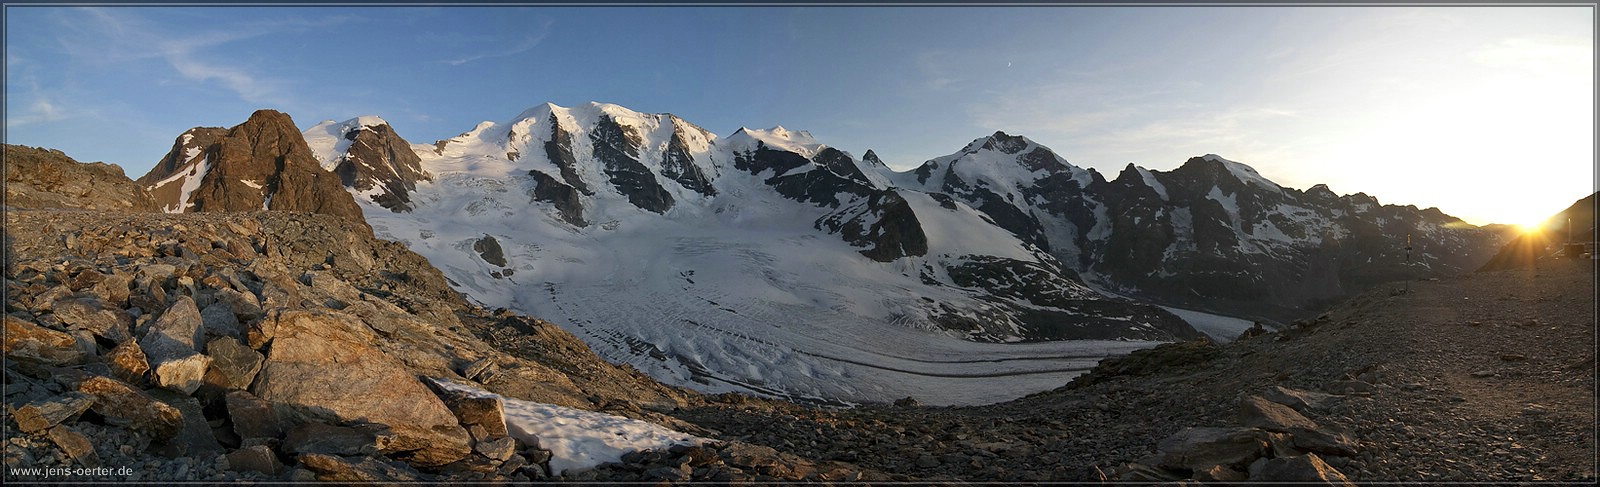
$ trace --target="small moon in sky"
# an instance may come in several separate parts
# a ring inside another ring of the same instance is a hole
[[[1008,68],[1012,66],[1012,63],[1010,62],[1008,62],[1007,65]]]

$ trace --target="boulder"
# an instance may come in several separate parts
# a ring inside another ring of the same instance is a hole
[[[141,385],[145,384],[150,367],[147,357],[140,347],[137,341],[131,340],[122,343],[113,349],[105,356],[105,360],[114,378],[133,385]]]
[[[1291,428],[1290,433],[1293,438],[1293,444],[1297,449],[1329,455],[1351,457],[1356,455],[1359,450],[1359,444],[1347,434],[1321,429]]]
[[[71,417],[75,416],[89,409],[93,402],[93,397],[76,391],[70,391],[60,396],[44,398],[32,401],[13,410],[11,415],[16,422],[20,431],[30,433],[44,430],[52,427]]]
[[[421,476],[418,472],[404,465],[396,464],[376,458],[367,457],[352,459],[339,456],[316,453],[309,453],[298,456],[301,464],[316,473],[316,480],[326,482],[403,482],[420,480]]]
[[[90,468],[100,467],[101,463],[92,443],[86,436],[74,429],[65,425],[58,425],[49,430],[47,436],[64,452],[71,458],[77,461],[80,466]]]
[[[517,447],[516,440],[510,437],[499,437],[499,438],[486,441],[480,441],[474,446],[474,450],[488,458],[502,462],[507,460],[514,455]]]
[[[1191,427],[1183,429],[1158,443],[1158,452],[1153,459],[1155,466],[1191,470],[1204,469],[1219,465],[1237,468],[1246,466],[1255,459],[1265,455],[1268,445],[1261,437],[1261,430],[1254,428]]]
[[[133,322],[132,316],[122,309],[95,296],[90,295],[63,299],[56,301],[53,309],[57,318],[72,329],[88,330],[96,336],[118,343],[129,340],[132,336],[131,330]]]
[[[201,405],[197,399],[174,391],[157,389],[148,392],[150,396],[179,411],[181,415],[180,428],[174,436],[158,444],[152,445],[151,450],[159,454],[170,457],[211,458],[224,452],[213,433],[209,424],[203,414]]]
[[[248,392],[242,391],[227,392],[224,398],[226,408],[234,430],[243,442],[248,443],[253,439],[279,439],[284,435],[284,429],[278,422],[273,405]]]
[[[204,335],[209,338],[220,337],[244,338],[244,331],[231,305],[225,300],[215,300],[200,311],[204,329]]]
[[[1248,480],[1252,482],[1293,482],[1312,485],[1331,485],[1350,486],[1354,485],[1339,471],[1325,462],[1313,452],[1304,455],[1282,458],[1268,459],[1251,466]]]
[[[1259,396],[1248,396],[1241,401],[1241,406],[1239,411],[1241,424],[1248,427],[1255,427],[1270,431],[1288,433],[1292,428],[1313,429],[1319,428],[1316,423],[1288,406],[1269,401]]]
[[[290,454],[318,453],[332,455],[357,456],[376,455],[391,438],[379,428],[361,428],[336,426],[319,423],[305,423],[290,430],[284,438],[283,451]]]
[[[4,326],[4,355],[8,358],[49,365],[68,365],[82,362],[86,355],[77,346],[77,340],[69,334],[43,327],[13,316],[7,315],[3,318]]]
[[[478,397],[455,391],[440,391],[439,396],[446,406],[458,419],[462,425],[471,426],[478,426],[484,429],[484,433],[489,437],[500,437],[509,435],[504,416],[502,399],[491,397]]]
[[[208,342],[206,346],[206,355],[211,358],[211,364],[204,376],[204,383],[226,390],[247,390],[264,363],[264,356],[247,346],[237,338],[229,337],[218,337]]]
[[[263,445],[256,445],[242,448],[227,454],[226,456],[230,470],[239,471],[249,471],[258,472],[272,476],[283,474],[285,467],[270,447]]]
[[[1312,410],[1324,409],[1339,399],[1339,396],[1323,393],[1299,390],[1275,385],[1263,392],[1261,397],[1269,401],[1291,407],[1302,414]]]
[[[330,312],[286,311],[270,319],[275,330],[267,359],[253,386],[255,395],[273,403],[279,418],[290,423],[321,422],[326,423],[365,422],[384,424],[391,428],[395,438],[383,448],[384,453],[403,454],[409,462],[421,466],[435,466],[454,462],[470,454],[470,438],[453,413],[424,385],[398,362],[370,345],[377,339],[367,327],[348,315]]]
[[[174,437],[181,431],[183,424],[183,414],[176,408],[157,400],[144,392],[120,381],[104,377],[95,376],[80,382],[79,391],[96,398],[91,410],[103,416],[111,423],[146,435],[154,439],[163,441]]]
[[[203,379],[212,359],[198,353],[198,347],[203,341],[203,321],[198,308],[190,296],[179,296],[166,312],[151,324],[139,344],[151,363],[157,385],[190,395],[203,383]]]

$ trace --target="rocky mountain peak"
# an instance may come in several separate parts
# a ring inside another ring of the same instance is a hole
[[[1029,141],[1025,138],[1021,136],[1011,136],[1002,131],[997,131],[992,135],[988,137],[981,147],[983,149],[994,150],[1009,154],[1016,154],[1025,149],[1029,145]]]
[[[388,122],[377,116],[362,116],[339,123],[326,121],[304,132],[303,136],[323,168],[337,175],[342,185],[387,209],[397,212],[408,211],[412,209],[409,195],[418,181],[431,180],[432,176],[421,168],[421,159],[406,140],[398,134]]]
[[[364,222],[360,209],[340,185],[338,177],[323,168],[289,115],[275,110],[257,110],[245,122],[226,130],[205,128],[192,129],[179,136],[172,149],[152,171],[139,179],[163,210],[173,214],[194,211],[248,211],[263,210],[306,211],[335,215]]]

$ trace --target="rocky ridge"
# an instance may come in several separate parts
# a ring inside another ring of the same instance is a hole
[[[243,123],[228,129],[198,127],[185,132],[176,139],[170,152],[148,173],[136,180],[150,192],[162,210],[169,213],[251,211],[260,210],[305,211],[339,216],[357,222],[364,222],[361,211],[350,194],[345,191],[338,176],[322,168],[306,143],[303,135],[287,114],[272,110],[258,110]]]
[[[139,211],[157,211],[157,204],[141,187],[129,180],[118,165],[103,163],[81,163],[57,150],[5,144],[4,148],[5,206],[24,208],[80,208],[88,210]]]

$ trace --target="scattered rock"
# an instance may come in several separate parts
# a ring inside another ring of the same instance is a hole
[[[399,482],[416,481],[422,478],[418,472],[403,464],[399,464],[370,457],[364,457],[354,460],[339,456],[316,453],[309,453],[298,456],[301,464],[316,473],[316,480],[324,482]]]
[[[478,442],[474,447],[475,451],[491,459],[498,461],[505,461],[515,454],[517,445],[515,439],[510,437],[501,437],[491,440]]]
[[[1256,427],[1268,431],[1288,433],[1294,428],[1317,429],[1317,424],[1313,421],[1291,408],[1265,399],[1259,396],[1248,396],[1241,401],[1240,416],[1241,424],[1248,427]]]
[[[1188,427],[1159,442],[1153,462],[1143,462],[1162,467],[1192,470],[1207,468],[1218,465],[1233,467],[1243,467],[1266,453],[1268,445],[1261,438],[1260,429],[1251,428]]]
[[[125,383],[104,377],[92,377],[80,383],[79,390],[95,398],[92,410],[108,419],[112,423],[147,435],[156,440],[165,440],[173,438],[182,430],[183,424],[182,412]]]
[[[1315,485],[1330,485],[1353,486],[1346,476],[1325,462],[1313,452],[1304,455],[1283,458],[1267,459],[1251,466],[1248,480],[1252,482],[1297,482]]]
[[[81,466],[91,468],[99,467],[101,462],[90,440],[77,430],[65,425],[58,425],[49,430],[48,437],[64,452]]]
[[[288,454],[318,453],[331,455],[352,456],[369,456],[378,454],[383,444],[378,435],[372,430],[328,425],[320,423],[305,423],[290,430],[284,438],[283,449]]]
[[[240,390],[247,389],[261,369],[265,359],[261,354],[251,349],[237,338],[225,336],[213,339],[206,344],[206,355],[211,358],[210,368],[204,373],[204,382],[226,390]]]
[[[118,343],[129,340],[132,336],[131,329],[134,319],[125,311],[92,295],[84,297],[78,297],[59,300],[54,305],[55,316],[72,329],[88,330],[96,336]]]
[[[44,430],[52,427],[67,419],[82,413],[90,408],[94,401],[89,395],[74,391],[70,391],[60,396],[52,397],[35,400],[13,410],[11,416],[16,422],[20,431],[30,433]]]
[[[115,347],[106,355],[105,360],[114,378],[133,385],[141,385],[145,384],[150,367],[147,357],[136,340],[128,340]]]
[[[230,391],[225,396],[225,405],[235,433],[246,443],[253,439],[277,439],[282,437],[284,432],[279,422],[274,408],[272,404],[248,392],[242,391]]]
[[[259,472],[273,477],[284,473],[285,467],[270,447],[263,445],[257,445],[241,448],[225,455],[230,469],[236,471]]]
[[[85,359],[83,351],[77,347],[77,340],[72,336],[63,332],[46,328],[7,314],[4,318],[4,355],[8,358],[58,366],[79,363]]]
[[[1293,389],[1274,385],[1264,391],[1261,397],[1273,402],[1291,407],[1302,414],[1312,410],[1319,410],[1327,408],[1340,398],[1331,394]]]

